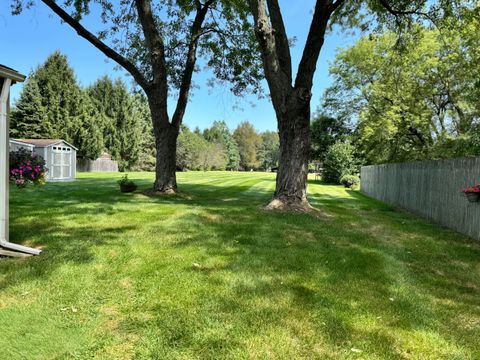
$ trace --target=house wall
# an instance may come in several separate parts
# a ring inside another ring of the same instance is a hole
[[[9,94],[11,82],[9,79],[0,78],[0,242],[8,242],[9,238],[9,173],[9,155],[7,150],[9,146],[9,125],[8,121],[9,105]]]

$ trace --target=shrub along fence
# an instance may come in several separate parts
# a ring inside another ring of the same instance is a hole
[[[365,194],[376,199],[398,206],[430,220],[465,234],[480,241],[480,202],[472,203],[468,202],[461,190],[469,186],[480,183],[480,157],[476,158],[458,158],[446,160],[402,163],[367,166],[361,168],[361,191]]]

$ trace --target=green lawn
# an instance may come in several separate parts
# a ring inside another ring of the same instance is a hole
[[[11,241],[45,248],[42,255],[24,260],[0,260],[0,359],[13,359],[320,359],[480,359],[480,243],[393,209],[353,191],[311,182],[309,188],[311,203],[325,212],[326,216],[264,212],[261,207],[269,198],[274,187],[274,175],[262,173],[191,172],[177,174],[182,195],[150,198],[140,194],[120,194],[115,182],[122,174],[81,174],[75,183],[48,184],[42,189],[11,190]],[[142,189],[148,188],[154,179],[151,173],[131,173]]]

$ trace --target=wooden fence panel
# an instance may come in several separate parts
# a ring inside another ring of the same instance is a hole
[[[430,220],[465,234],[480,241],[480,202],[474,203],[468,202],[461,190],[468,186],[480,183],[480,157],[476,158],[460,158],[445,160],[402,163],[367,166],[361,168],[361,191],[365,194],[376,199],[398,206]]]
[[[85,160],[77,159],[77,171],[80,172],[118,172],[118,162],[113,160],[106,160],[102,159],[92,160]]]

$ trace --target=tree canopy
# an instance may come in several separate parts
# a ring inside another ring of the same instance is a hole
[[[340,51],[329,70],[335,78],[334,84],[326,91],[324,99],[324,110],[344,122],[356,124],[356,142],[367,161],[373,163],[469,155],[475,155],[474,138],[479,129],[480,117],[479,96],[480,60],[478,51],[480,40],[479,32],[473,30],[478,27],[478,17],[463,17],[460,21],[445,24],[441,30],[420,25],[413,27],[399,39],[397,35],[388,31],[362,38],[354,46]]]

